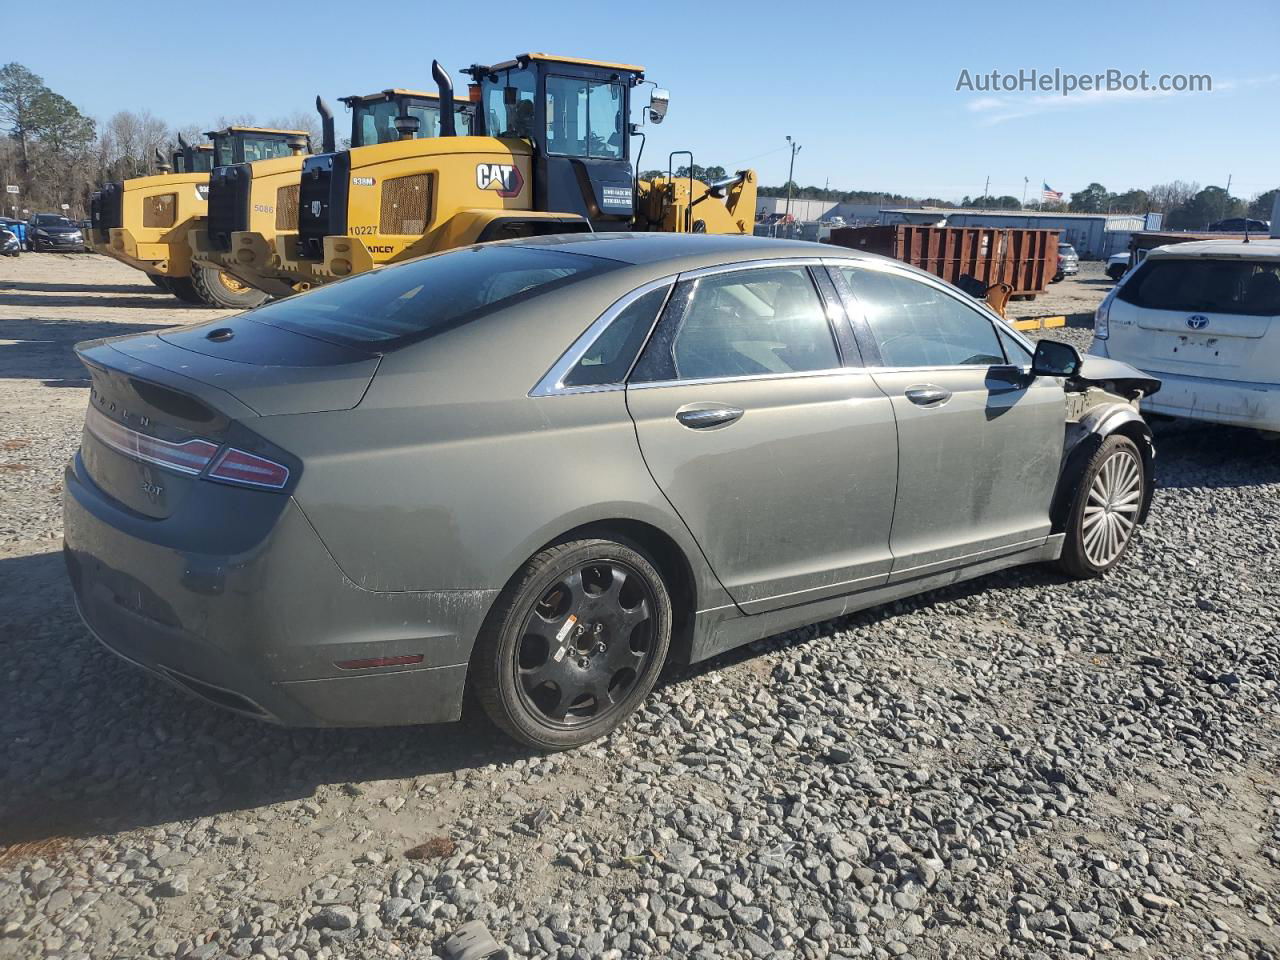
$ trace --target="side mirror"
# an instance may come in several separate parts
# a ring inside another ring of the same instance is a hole
[[[1079,372],[1082,361],[1078,352],[1072,345],[1052,340],[1041,340],[1036,344],[1031,371],[1033,376],[1074,377]]]
[[[649,105],[649,118],[652,123],[659,124],[663,121],[668,109],[670,97],[669,89],[655,88],[651,93],[651,97]]]

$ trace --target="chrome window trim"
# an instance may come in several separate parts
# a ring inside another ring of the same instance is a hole
[[[693,379],[689,378],[670,380],[629,383],[625,386],[629,390],[637,390],[663,387],[725,384],[760,381],[767,381],[815,377],[829,377],[839,375],[850,375],[857,376],[869,373],[865,368],[836,367],[810,371],[791,371],[779,373],[757,374]]]
[[[801,266],[807,267],[821,265],[823,259],[813,256],[758,259],[709,266],[681,272],[678,276],[679,281],[693,280],[708,276],[751,269],[782,268]]]
[[[677,283],[727,273],[776,267],[853,267],[891,272],[934,288],[983,316],[1034,353],[1034,346],[1007,322],[983,303],[969,298],[940,279],[928,274],[919,274],[894,261],[860,257],[820,257],[806,256],[742,261],[697,268],[651,280],[625,294],[604,311],[574,342],[529,392],[528,397],[545,397],[706,384],[723,384],[845,374],[864,375],[989,370],[993,368],[1013,368],[1028,373],[1031,366],[1011,363],[982,365],[953,365],[924,367],[844,366],[819,370],[695,379],[683,379],[632,383],[622,382],[566,387],[562,381],[618,315],[636,300],[661,287],[669,286],[673,292]]]
[[[625,379],[616,383],[573,386],[566,386],[563,381],[618,315],[638,299],[665,286],[674,289],[678,276],[674,274],[647,282],[625,294],[608,307],[569,347],[528,393],[528,397],[542,397],[607,392],[625,389]],[[665,308],[665,303],[658,312],[655,323]]]

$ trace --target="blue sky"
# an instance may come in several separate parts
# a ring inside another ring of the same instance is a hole
[[[74,5],[11,3],[4,16],[6,35],[24,42],[0,45],[0,61],[20,60],[91,116],[145,107],[175,125],[208,123],[220,115],[254,114],[260,120],[310,108],[316,92],[329,99],[393,86],[430,87],[430,59],[437,56],[453,72],[471,62],[496,62],[529,49],[638,63],[673,96],[667,122],[650,132],[644,167],[675,149],[693,149],[698,163],[757,168],[763,183],[781,183],[787,172],[786,134],[804,145],[795,169],[797,182],[954,198],[980,194],[989,175],[992,194],[1036,195],[1042,180],[1068,194],[1095,179],[1114,191],[1176,179],[1223,185],[1232,174],[1232,193],[1247,197],[1280,184],[1280,126],[1275,122],[1280,72],[1275,56],[1280,7],[1274,0],[1212,5],[1185,2],[1026,4],[819,3],[742,0],[735,4],[473,3],[346,2],[256,3],[249,23],[234,18],[245,7],[171,2],[117,4],[82,20]],[[961,73],[1013,72],[1040,71],[1209,74],[1213,92],[1172,94],[1055,94],[956,92]],[[150,62],[161,68],[158,81],[141,71]]]

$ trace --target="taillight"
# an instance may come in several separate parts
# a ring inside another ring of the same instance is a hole
[[[199,438],[179,442],[167,441],[134,430],[108,417],[96,408],[90,407],[86,415],[86,429],[101,443],[127,456],[189,475],[228,483],[265,489],[281,489],[287,484],[290,474],[289,469],[280,463],[231,447],[222,447],[217,443]]]
[[[1096,310],[1094,320],[1094,336],[1098,339],[1106,340],[1109,336],[1109,312],[1111,304],[1115,296],[1115,288],[1104,297]]]
[[[289,477],[289,471],[287,467],[271,460],[234,448],[227,448],[217,459],[207,475],[208,478],[231,483],[271,489],[279,489],[285,486]]]
[[[133,430],[111,419],[91,406],[86,414],[86,428],[103,444],[129,456],[189,475],[198,475],[211,463],[219,448],[217,444],[201,439],[192,439],[179,443],[162,440]]]

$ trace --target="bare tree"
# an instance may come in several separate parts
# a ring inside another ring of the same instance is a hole
[[[1200,191],[1199,183],[1176,180],[1168,183],[1154,185],[1147,191],[1148,209],[1154,212],[1159,212],[1167,215],[1173,210],[1183,206]]]

